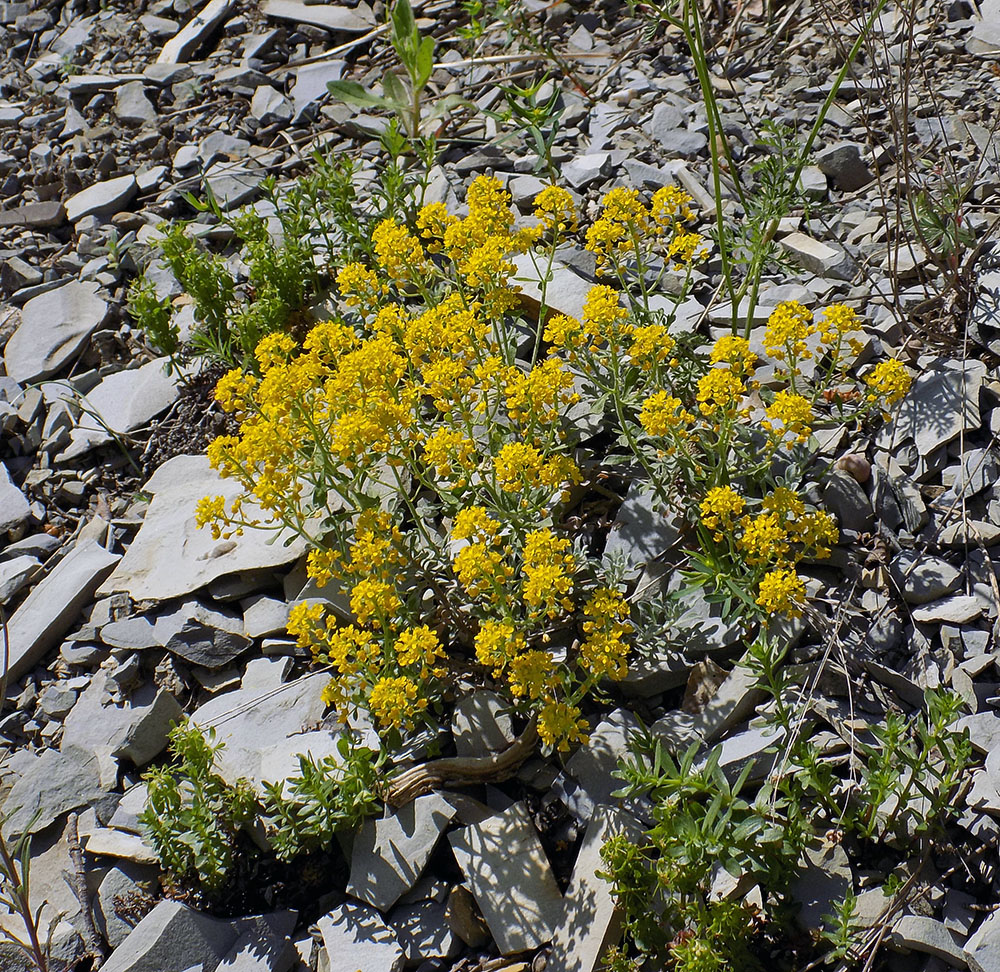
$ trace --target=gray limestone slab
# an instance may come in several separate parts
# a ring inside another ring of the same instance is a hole
[[[334,909],[317,922],[327,955],[329,972],[401,972],[405,961],[405,954],[398,939],[376,910],[365,905],[348,902]]]
[[[142,488],[154,496],[140,528],[114,572],[101,586],[99,593],[128,592],[134,600],[165,600],[189,594],[221,577],[240,572],[273,568],[294,562],[305,552],[305,542],[284,531],[278,535],[265,531],[247,530],[242,537],[213,541],[210,529],[197,527],[194,507],[203,496],[223,495],[229,501],[241,492],[239,486],[231,479],[222,479],[212,470],[205,456],[179,456],[165,462]],[[262,511],[246,503],[243,508],[248,516],[264,516]]]
[[[5,536],[9,530],[18,528],[28,520],[30,512],[30,504],[22,492],[12,481],[5,465],[0,462],[0,537]],[[0,596],[0,603],[5,599]]]
[[[638,840],[642,831],[637,821],[625,812],[608,806],[599,806],[593,813],[578,854],[565,898],[564,913],[555,927],[546,972],[594,972],[608,948],[618,943],[621,935],[621,917],[609,883],[597,875],[604,867],[601,854],[602,846],[613,837],[624,834]]]
[[[563,915],[564,903],[538,835],[524,804],[520,801],[504,812],[449,834],[449,838],[456,858],[467,878],[469,887],[502,954],[512,954],[534,948],[550,940]]]
[[[187,61],[193,55],[205,44],[212,33],[231,12],[236,5],[236,0],[211,0],[204,8],[182,27],[164,45],[157,59],[157,64],[174,64]]]
[[[351,861],[351,874],[347,889],[348,893],[385,912],[417,882],[433,851],[441,834],[455,815],[455,809],[439,794],[430,794],[421,797],[386,818],[365,820],[355,838]]]
[[[7,375],[24,385],[55,374],[79,352],[90,334],[100,326],[107,317],[108,305],[97,293],[97,284],[73,281],[30,299],[21,310],[22,322],[8,342],[4,351],[4,361]]]
[[[40,662],[47,651],[56,645],[73,624],[100,584],[122,557],[107,551],[92,539],[79,544],[44,578],[36,585],[8,621],[11,655],[8,672],[11,680],[16,680]]]

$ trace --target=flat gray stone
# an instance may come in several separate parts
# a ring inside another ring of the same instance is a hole
[[[190,663],[208,668],[219,668],[231,662],[250,647],[251,641],[245,636],[242,618],[231,612],[212,607],[203,602],[194,600],[184,602],[173,610],[159,616],[154,627],[155,636],[167,650],[183,658]]]
[[[606,867],[600,855],[603,845],[613,837],[626,834],[639,841],[643,832],[637,821],[624,812],[607,806],[599,806],[592,816],[580,848],[566,893],[564,913],[555,928],[545,972],[594,972],[608,948],[618,943],[622,930],[620,913],[608,882],[597,875]]]
[[[170,39],[164,45],[157,59],[157,64],[173,64],[185,62],[205,44],[209,37],[236,6],[235,0],[211,0],[208,4]]]
[[[231,923],[238,938],[216,967],[214,972],[288,972],[297,962],[297,953],[289,938],[297,923],[297,911],[280,911],[262,915],[239,918]]]
[[[76,808],[89,806],[104,795],[97,758],[79,749],[74,749],[65,753],[46,748],[22,768],[3,805],[5,817],[4,832],[7,836],[41,832],[64,813]]]
[[[502,954],[513,954],[537,947],[550,940],[563,915],[564,903],[537,833],[524,804],[520,801],[506,811],[454,832],[449,837],[456,859],[466,876],[473,895]]]
[[[110,553],[94,541],[90,540],[79,544],[43,579],[36,585],[9,620],[9,634],[11,649],[9,676],[12,681],[19,679],[41,661],[46,652],[56,645],[77,619],[84,605],[89,602],[103,579],[108,576],[120,559],[120,555]]]
[[[4,605],[21,589],[40,566],[40,561],[33,557],[25,555],[0,562],[0,605]],[[0,495],[0,509],[3,509],[3,499]]]
[[[827,476],[822,485],[824,506],[835,515],[840,528],[860,533],[869,532],[874,524],[874,511],[867,493],[854,477],[843,471],[835,470]]]
[[[191,716],[191,721],[203,729],[215,728],[217,741],[226,744],[217,759],[217,771],[228,782],[233,783],[242,778],[247,779],[262,794],[261,782],[264,778],[262,768],[266,764],[272,750],[288,750],[288,737],[296,737],[317,725],[326,708],[321,696],[329,676],[321,672],[306,675],[292,682],[273,686],[241,689],[215,696],[196,709]],[[304,753],[309,747],[300,739],[296,739],[297,748]],[[284,669],[281,661],[272,661],[272,665]]]
[[[680,537],[680,529],[683,524],[683,519],[658,508],[656,500],[640,479],[632,483],[624,501],[621,505],[609,531],[603,557],[606,562],[622,557],[626,565],[635,570],[645,565],[667,551]]]
[[[355,838],[351,861],[351,875],[346,892],[385,912],[417,882],[441,834],[455,815],[455,809],[439,794],[430,794],[419,798],[388,817],[365,820]]]
[[[869,184],[873,180],[873,175],[861,156],[862,145],[852,142],[839,142],[820,151],[815,157],[817,166],[824,174],[833,178],[837,188],[844,192],[853,192]]]
[[[65,203],[67,217],[70,222],[76,222],[86,216],[110,216],[123,211],[135,197],[138,191],[135,177],[129,174],[102,182],[96,183],[68,198]]]
[[[814,239],[800,232],[793,232],[782,238],[780,244],[787,254],[794,258],[805,270],[818,276],[842,280],[851,280],[857,268],[852,259],[840,248]]]
[[[970,360],[960,370],[944,367],[924,373],[914,380],[910,390],[899,406],[889,430],[893,445],[898,445],[908,436],[913,438],[921,456],[928,456],[940,447],[951,442],[965,431],[976,429],[980,424],[979,395],[987,367],[981,362]]]
[[[800,872],[791,889],[790,896],[800,904],[799,920],[805,929],[813,930],[823,926],[825,916],[833,913],[836,906],[843,902],[845,895],[852,887],[852,874],[846,851],[838,844],[824,844],[806,850]]]
[[[889,566],[889,573],[905,601],[910,604],[925,604],[943,597],[954,592],[962,585],[963,575],[961,571],[942,559],[910,550],[904,550],[893,559]]]
[[[509,703],[496,693],[485,689],[474,691],[461,697],[456,703],[452,718],[451,731],[458,756],[485,756],[502,751],[513,742],[515,737],[509,712]]]
[[[85,283],[73,281],[29,300],[21,310],[22,322],[7,344],[4,353],[4,361],[7,375],[23,385],[55,374],[80,351],[90,334],[106,320],[108,304],[97,295],[97,285],[92,282]]]
[[[960,969],[968,966],[962,943],[962,937],[947,928],[944,923],[929,917],[914,915],[905,915],[895,922],[890,933],[891,941],[898,947],[933,955],[952,966]]]
[[[973,972],[998,972],[1000,968],[1000,912],[992,911],[983,921],[965,943],[964,952],[969,969]]]
[[[262,8],[263,14],[268,17],[307,24],[336,32],[349,33],[365,33],[376,26],[376,21],[370,7],[364,2],[351,7],[330,4],[316,5],[294,0],[266,0]]]
[[[334,909],[317,922],[327,954],[329,972],[401,972],[405,961],[405,954],[399,941],[376,910],[364,905],[348,902]]]
[[[588,818],[596,805],[615,805],[619,801],[610,794],[624,786],[623,781],[611,775],[618,769],[619,759],[629,754],[629,744],[639,733],[640,723],[632,713],[625,709],[618,709],[608,715],[593,730],[587,744],[577,749],[566,763],[566,771],[580,784],[591,806],[577,808]]]
[[[197,968],[203,972],[213,972],[235,942],[237,935],[230,922],[218,920],[202,914],[176,901],[167,899],[161,901],[141,920],[101,967],[104,972],[163,972],[169,968],[184,972]]]
[[[279,122],[290,122],[294,113],[293,105],[282,93],[270,85],[261,85],[256,88],[250,104],[250,114],[263,125],[267,126]]]
[[[57,456],[57,461],[64,462],[84,454],[90,450],[113,441],[113,433],[126,434],[144,426],[172,405],[181,396],[180,376],[167,374],[166,366],[169,359],[163,356],[136,368],[119,371],[106,376],[82,398],[86,410],[70,433],[70,443],[64,451]]]
[[[155,892],[158,881],[158,868],[123,861],[108,870],[101,882],[94,903],[94,919],[98,930],[105,938],[113,949],[128,937],[134,927],[116,912],[116,899],[125,902],[130,895],[139,894],[151,895]]]
[[[295,82],[289,92],[293,106],[293,122],[298,122],[305,116],[315,110],[317,105],[328,96],[328,83],[342,78],[347,65],[346,61],[330,59],[314,64],[301,66],[295,72]]]
[[[971,746],[981,753],[986,754],[996,750],[1000,750],[1000,715],[993,711],[987,711],[964,716],[957,721],[952,728],[958,732],[968,729]]]
[[[30,513],[30,505],[27,499],[21,491],[12,481],[5,465],[0,462],[0,537],[5,536],[8,531],[20,527],[28,520]],[[0,596],[0,604],[6,599]]]
[[[217,162],[210,166],[203,177],[222,209],[228,210],[239,206],[256,196],[266,174],[264,170],[235,165],[229,162]]]
[[[153,126],[157,121],[157,113],[153,104],[146,95],[144,81],[129,81],[117,88],[115,94],[115,115],[122,124],[140,126]]]
[[[195,505],[203,496],[224,495],[228,502],[242,491],[232,479],[221,479],[209,466],[205,456],[178,456],[163,464],[143,486],[144,491],[153,495],[143,523],[117,568],[98,590],[100,594],[125,591],[135,600],[164,600],[185,596],[227,575],[257,570],[271,569],[294,562],[305,552],[305,542],[285,531],[277,536],[268,531],[246,530],[243,536],[220,541],[212,540],[210,529],[199,529],[195,522]],[[265,515],[251,504],[244,504],[248,517]]]
[[[462,948],[462,942],[452,930],[447,920],[445,904],[432,900],[427,900],[411,904],[402,904],[393,909],[387,919],[405,954],[407,963],[415,965],[424,960],[455,957]]]
[[[984,609],[981,601],[973,595],[955,595],[930,602],[913,610],[912,615],[914,621],[925,623],[934,622],[961,624],[973,621],[981,616]]]

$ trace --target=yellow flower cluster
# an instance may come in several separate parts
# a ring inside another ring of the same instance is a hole
[[[651,248],[666,232],[672,233],[663,255],[682,265],[687,265],[708,255],[701,235],[685,230],[684,225],[695,218],[689,204],[693,201],[688,194],[673,186],[666,186],[655,192],[648,207],[636,189],[614,188],[603,197],[601,214],[586,232],[586,247],[597,256],[597,274],[605,273],[609,266],[620,273],[626,260],[641,260],[643,248]]]
[[[779,305],[768,320],[761,347],[734,333],[718,338],[704,362],[652,300],[667,269],[686,271],[707,253],[686,193],[671,185],[646,198],[632,188],[609,191],[585,239],[602,272],[614,271],[618,284],[590,287],[578,319],[555,312],[535,322],[514,281],[515,257],[526,253],[538,269],[553,265],[557,243],[579,229],[572,195],[549,185],[534,198],[534,225],[519,226],[502,182],[482,175],[471,182],[462,219],[437,202],[419,207],[412,222],[384,218],[371,232],[371,261],[347,263],[334,275],[342,317],[317,322],[299,343],[284,332],[266,335],[249,365],[221,378],[215,397],[241,424],[239,435],[221,436],[208,450],[212,465],[243,488],[235,500],[206,496],[195,513],[218,537],[257,524],[249,510],[310,540],[306,571],[319,587],[336,582],[347,624],[316,603],[299,604],[290,615],[288,630],[334,673],[323,697],[344,711],[367,705],[380,730],[391,734],[414,728],[444,697],[449,673],[475,660],[492,674],[521,715],[535,719],[544,744],[562,750],[587,738],[582,702],[600,683],[625,677],[633,631],[627,599],[564,533],[567,501],[585,478],[599,490],[603,470],[593,467],[574,407],[584,396],[602,411],[616,460],[645,467],[650,487],[681,496],[703,542],[717,545],[727,567],[754,587],[761,612],[793,614],[801,610],[806,590],[795,569],[804,557],[827,557],[838,536],[833,519],[782,487],[760,496],[759,481],[737,465],[764,468],[781,444],[803,443],[824,418],[821,380],[801,380],[798,363],[815,356],[817,375],[851,343],[859,325],[855,311],[836,303],[814,314],[796,301]],[[897,404],[909,387],[910,375],[899,361],[887,361],[869,371],[862,415]],[[778,379],[762,389],[756,375],[764,354],[779,364]],[[524,325],[536,325],[542,341],[518,357]],[[744,420],[760,413],[758,429]]]

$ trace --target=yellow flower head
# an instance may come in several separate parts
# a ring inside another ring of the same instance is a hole
[[[721,542],[724,536],[724,531],[731,531],[737,519],[742,513],[745,507],[745,499],[730,486],[722,486],[711,488],[700,505],[701,519],[705,526],[715,534],[716,542]]]
[[[540,711],[538,721],[538,735],[545,746],[556,748],[560,751],[567,751],[573,742],[586,743],[588,739],[587,732],[589,728],[587,721],[581,718],[579,707],[563,702],[553,700],[546,703]]]
[[[448,212],[446,204],[442,202],[435,202],[424,205],[417,214],[416,225],[421,237],[425,242],[427,252],[432,253],[440,252],[443,246],[445,235],[449,227],[458,222],[457,218]]]
[[[650,208],[652,217],[655,223],[662,228],[670,226],[677,222],[688,222],[695,218],[689,204],[694,200],[687,192],[675,186],[671,185],[658,189],[653,195]]]
[[[902,363],[897,359],[889,359],[875,366],[864,379],[870,390],[868,397],[868,402],[878,402],[884,406],[894,405],[903,399],[909,390],[912,382],[912,378]]]
[[[655,363],[659,363],[670,358],[676,343],[673,338],[669,335],[665,326],[657,323],[636,328],[632,333],[629,356],[633,364],[641,366],[648,366]]]
[[[567,232],[575,232],[577,228],[577,219],[575,209],[571,195],[566,189],[553,185],[546,187],[537,194],[534,200],[534,214],[542,223],[546,230],[552,231],[557,238]]]
[[[392,585],[382,581],[367,579],[361,579],[352,589],[350,600],[350,607],[360,623],[365,624],[370,618],[383,619],[391,618],[401,607],[401,602]]]
[[[573,348],[579,346],[583,339],[583,330],[580,321],[567,315],[553,315],[547,319],[543,336],[543,340],[551,344],[556,348]]]
[[[417,627],[405,629],[398,637],[395,645],[396,659],[400,665],[409,666],[419,664],[425,666],[431,665],[445,653],[437,634],[424,624]]]
[[[369,706],[381,729],[412,727],[418,714],[427,708],[427,699],[418,699],[418,685],[411,679],[404,676],[380,678],[373,686],[369,698]]]
[[[779,568],[766,574],[759,584],[759,591],[756,603],[768,613],[779,613],[791,618],[801,617],[801,608],[805,601],[805,587],[802,581],[793,570]]]
[[[725,334],[716,341],[710,356],[710,363],[714,365],[721,363],[727,364],[736,375],[749,376],[755,368],[758,358],[756,354],[750,350],[749,340],[730,334]]]
[[[683,409],[681,401],[664,390],[660,390],[645,400],[640,411],[639,420],[647,434],[655,438],[664,437],[683,426],[691,420],[692,416]]]
[[[385,219],[373,230],[372,241],[379,264],[393,279],[402,282],[410,281],[424,272],[426,258],[419,239],[411,234],[407,230],[390,219]]]
[[[274,367],[287,363],[290,356],[297,346],[295,340],[290,336],[282,332],[274,332],[261,339],[255,349],[255,357],[263,373]]]
[[[347,307],[356,307],[364,318],[375,311],[385,288],[379,282],[375,274],[361,263],[354,262],[346,265],[338,271],[336,282]]]
[[[816,331],[811,311],[797,301],[786,301],[779,304],[770,315],[766,326],[763,344],[766,351],[774,360],[793,362],[800,359],[808,359],[811,355],[806,344],[806,339]]]
[[[780,439],[790,434],[798,443],[804,443],[810,434],[812,426],[812,403],[803,396],[785,390],[777,392],[772,403],[766,409],[766,419],[762,423],[763,427]]]
[[[554,661],[552,655],[546,651],[532,650],[516,655],[510,660],[508,679],[511,692],[515,697],[539,698],[543,693],[554,687],[555,681]]]
[[[712,416],[721,411],[725,413],[735,413],[746,390],[744,382],[728,368],[712,368],[698,381],[697,399],[700,411],[706,416]]]
[[[510,661],[525,650],[525,637],[516,631],[512,623],[493,620],[482,621],[474,642],[477,659],[482,664],[492,668],[498,677]]]
[[[451,533],[451,537],[456,540],[490,541],[496,537],[500,529],[501,524],[487,514],[484,508],[480,506],[472,506],[459,511],[455,517]]]

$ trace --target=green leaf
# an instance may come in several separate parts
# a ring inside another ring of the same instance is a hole
[[[385,73],[382,84],[386,102],[392,105],[393,109],[397,111],[405,111],[409,105],[409,95],[401,79],[391,70]]]
[[[332,96],[348,104],[364,107],[377,107],[388,109],[392,107],[384,98],[370,91],[357,82],[347,81],[330,81],[327,85],[329,91]]]
[[[391,22],[393,43],[402,59],[404,54],[400,47],[407,47],[409,52],[416,52],[419,41],[419,37],[411,5],[408,0],[396,0],[391,10]]]
[[[422,89],[426,84],[433,70],[434,54],[435,43],[433,38],[428,36],[421,40],[416,52],[413,76],[414,84],[417,89]]]

